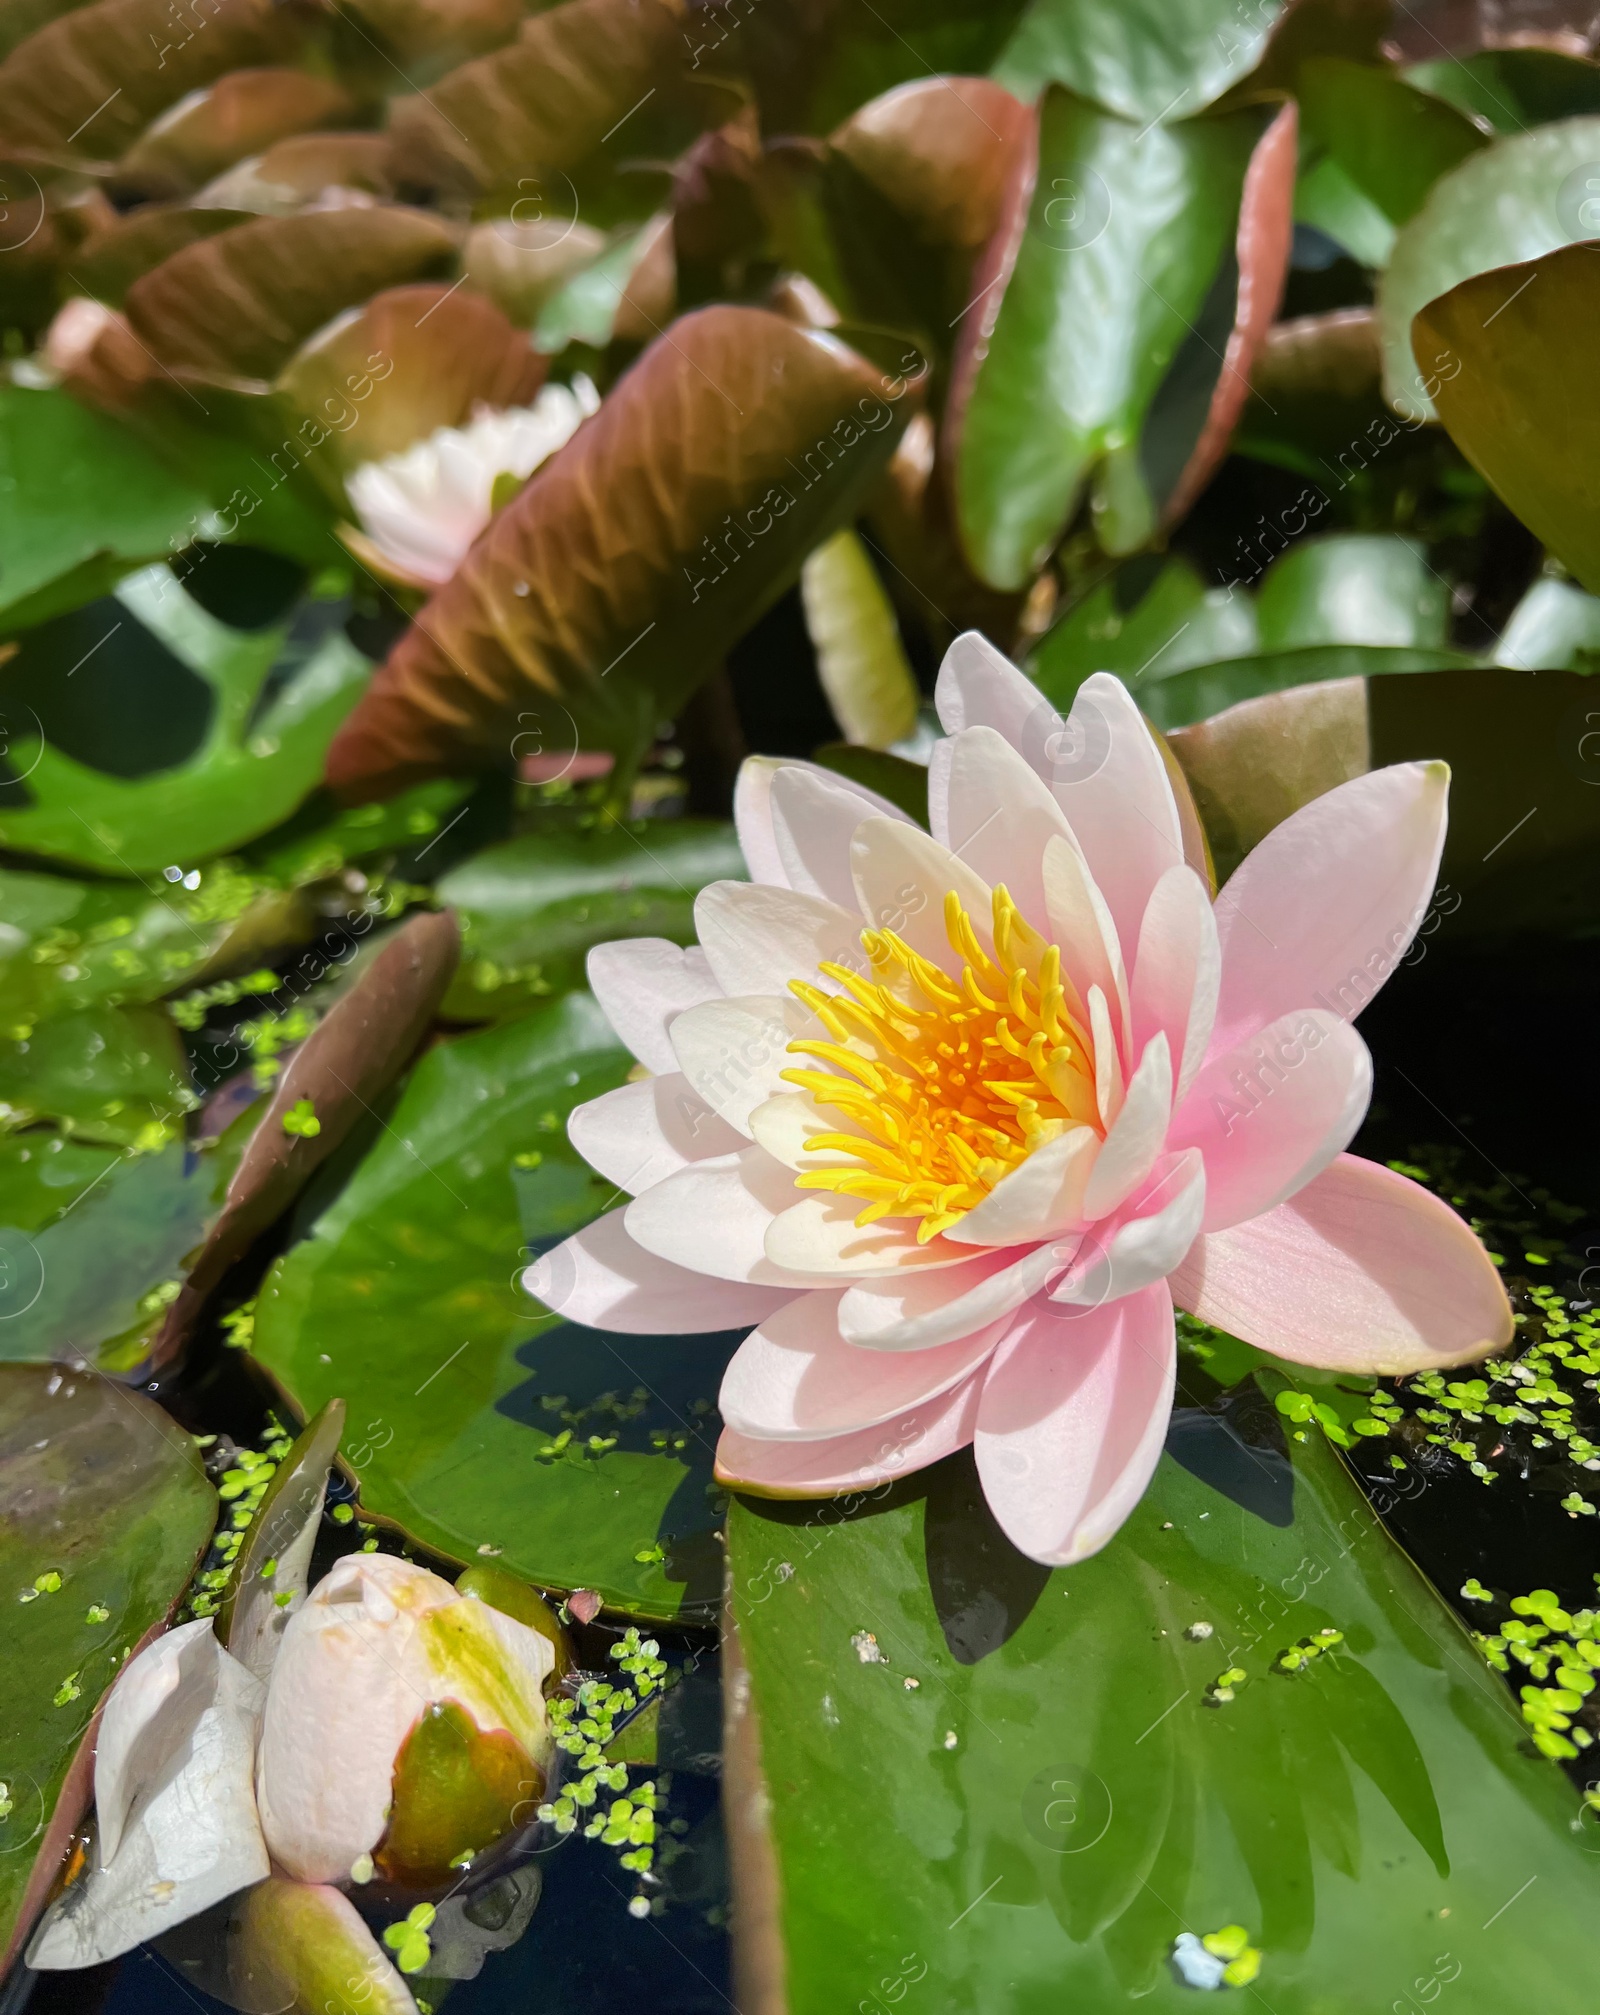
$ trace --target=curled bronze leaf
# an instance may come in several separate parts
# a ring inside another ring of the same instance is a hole
[[[1353,400],[1378,397],[1381,379],[1381,354],[1373,309],[1361,305],[1275,323],[1257,355],[1251,374],[1252,390],[1272,405],[1284,398],[1334,398]]]
[[[179,251],[251,220],[248,213],[221,207],[196,208],[152,203],[123,216],[113,216],[104,227],[93,232],[67,262],[71,280],[97,299],[120,307],[132,283]]]
[[[351,204],[350,192],[356,192],[357,205],[361,194],[388,201],[394,193],[390,173],[390,148],[386,136],[364,132],[320,132],[295,135],[276,142],[260,155],[240,162],[215,179],[194,200],[200,204],[226,203],[259,215],[288,215],[312,203],[331,208],[330,192],[338,192],[344,204]]]
[[[227,72],[254,65],[272,65],[294,57],[302,39],[305,11],[270,0],[210,0],[210,11],[186,13],[168,0],[95,0],[44,27],[21,43],[0,66],[0,126],[9,147],[49,160],[116,160],[160,113]]]
[[[455,256],[455,233],[441,218],[399,207],[325,210],[286,217],[262,217],[177,252],[129,287],[125,310],[134,333],[167,368],[225,380],[271,381],[305,339],[342,311],[363,302],[379,289],[436,273]]]
[[[391,288],[320,333],[294,356],[277,385],[296,412],[330,427],[330,451],[343,468],[399,452],[440,427],[464,424],[479,403],[500,409],[531,402],[545,377],[545,361],[491,300],[469,289],[432,283]],[[369,395],[357,401],[356,391],[365,384]]]
[[[459,931],[453,912],[419,914],[398,930],[290,1060],[230,1182],[221,1211],[167,1315],[152,1351],[151,1370],[171,1364],[181,1353],[205,1299],[229,1267],[283,1211],[317,1167],[330,1156],[411,1060],[448,986],[459,955]],[[311,1102],[317,1124],[316,1133],[285,1131],[284,1119],[301,1100]]]
[[[344,0],[344,11],[359,18],[406,65],[426,63],[431,74],[502,45],[514,36],[526,11],[524,0]]]
[[[162,199],[193,192],[238,161],[259,154],[281,139],[348,120],[356,110],[347,92],[335,82],[299,69],[266,67],[240,70],[220,78],[206,91],[173,107],[134,144],[119,164],[112,183],[121,198]]]
[[[1015,149],[1031,124],[1027,110],[1010,92],[986,78],[950,76],[915,80],[871,100],[833,133],[830,144],[930,242],[976,250],[990,238],[1000,220]]]
[[[595,417],[493,521],[452,580],[423,610],[333,741],[327,780],[349,798],[385,797],[411,778],[511,763],[526,753],[571,754],[581,741],[632,755],[791,580],[818,539],[847,518],[890,454],[914,402],[907,379],[886,375],[837,339],[758,309],[718,305],[681,318],[620,381]]]
[[[568,0],[525,22],[515,44],[462,65],[429,89],[391,102],[389,124],[404,185],[463,189],[516,188],[528,181],[546,205],[553,201],[552,191],[539,187],[540,170],[566,171],[591,154],[659,86],[665,65],[678,53],[686,9],[680,0]]]

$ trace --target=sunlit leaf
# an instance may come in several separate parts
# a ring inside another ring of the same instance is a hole
[[[0,1569],[9,1609],[0,1716],[6,1731],[5,1810],[0,1829],[0,1921],[8,1966],[43,1902],[90,1797],[92,1744],[85,1745],[100,1699],[131,1650],[166,1623],[214,1527],[216,1500],[191,1439],[151,1402],[84,1371],[0,1366],[0,1432],[5,1452],[0,1493]],[[21,1605],[15,1599],[47,1576],[60,1576],[59,1587]]]
[[[816,654],[818,677],[846,740],[871,749],[886,749],[912,735],[921,701],[889,598],[858,535],[846,527],[819,546],[807,559],[801,572],[801,590],[807,627]]]
[[[19,1127],[45,1120],[56,1121],[80,1139],[130,1146],[164,1123],[178,1121],[196,1103],[180,1039],[170,1019],[162,1009],[94,1006],[50,1019],[22,1039],[0,1036],[0,1126]]]

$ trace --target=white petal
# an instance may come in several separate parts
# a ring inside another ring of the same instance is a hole
[[[681,1073],[675,1072],[622,1086],[574,1109],[568,1121],[568,1136],[587,1162],[619,1188],[635,1195],[692,1162],[738,1151],[744,1144],[743,1138],[714,1114]]]
[[[920,1350],[965,1337],[1014,1311],[1073,1259],[1078,1240],[1052,1241],[1017,1255],[996,1252],[961,1268],[918,1273],[883,1281],[857,1282],[845,1292],[838,1311],[841,1334],[861,1348],[886,1351]]]
[[[158,1640],[122,1675],[107,1701],[96,1763],[96,1803],[110,1816],[101,1850],[84,1875],[52,1906],[27,1956],[36,1970],[75,1969],[105,1961],[160,1935],[271,1872],[252,1789],[255,1749],[266,1688],[218,1643],[210,1619],[200,1619]]]
[[[1084,1202],[1084,1215],[1092,1223],[1117,1208],[1149,1173],[1161,1149],[1171,1117],[1171,1062],[1166,1037],[1159,1033],[1149,1042],[1128,1086],[1123,1105],[1106,1136],[1090,1177]]]
[[[789,887],[820,897],[853,912],[856,906],[849,845],[858,826],[867,818],[880,817],[911,824],[906,814],[878,795],[815,765],[790,763],[780,766],[772,780],[770,801],[774,839]]]
[[[833,1149],[812,1152],[805,1142],[821,1133],[846,1133],[866,1140],[870,1137],[848,1115],[820,1106],[809,1093],[791,1091],[769,1098],[749,1115],[750,1134],[761,1148],[787,1167],[796,1171],[852,1165],[853,1155]]]
[[[1100,1147],[1100,1136],[1089,1126],[1074,1127],[1041,1146],[1000,1180],[988,1196],[947,1230],[945,1235],[957,1243],[995,1246],[1014,1245],[1032,1239],[1048,1238],[1081,1222],[1086,1188]]]
[[[1091,1038],[1094,1046],[1096,1100],[1102,1127],[1109,1129],[1121,1109],[1125,1095],[1117,1039],[1106,997],[1098,985],[1089,989],[1088,1002]]]
[[[929,766],[930,825],[934,838],[967,863],[984,883],[992,887],[1002,884],[1037,931],[1049,931],[1042,866],[1045,849],[1053,838],[1070,844],[1070,829],[1050,790],[1003,736],[990,727],[975,727],[937,745]]]
[[[863,1206],[856,1198],[813,1191],[776,1216],[765,1237],[767,1255],[780,1268],[800,1274],[867,1278],[909,1268],[927,1269],[961,1264],[972,1259],[971,1248],[955,1245],[939,1236],[920,1246],[906,1220],[886,1220],[859,1227],[854,1222]],[[817,1287],[823,1283],[812,1277],[806,1284]]]
[[[1079,849],[1070,839],[1053,838],[1047,845],[1042,866],[1049,936],[1061,950],[1063,971],[1071,981],[1081,1008],[1086,1011],[1090,987],[1098,986],[1108,1001],[1117,1004],[1117,1027],[1126,1045],[1128,1037],[1128,989],[1124,960],[1115,923]]]
[[[756,1439],[817,1440],[878,1425],[949,1391],[987,1357],[1000,1333],[999,1322],[936,1348],[899,1352],[862,1349],[842,1338],[838,1326],[839,1291],[823,1291],[799,1296],[745,1339],[729,1364],[718,1396],[725,1424],[736,1433]]]
[[[666,1032],[674,1014],[690,1006],[718,998],[722,992],[700,947],[682,948],[664,939],[640,939],[610,942],[591,949],[586,965],[589,984],[614,1031],[635,1057],[653,1072],[670,1072],[678,1067]]]
[[[625,1209],[624,1220],[630,1238],[656,1256],[691,1271],[726,1280],[773,1287],[805,1287],[815,1285],[806,1275],[783,1271],[766,1256],[764,1238],[779,1212],[787,1208],[796,1194],[793,1173],[756,1146],[739,1153],[692,1165],[640,1195]]]
[[[959,973],[961,961],[951,946],[945,925],[945,897],[953,890],[971,919],[980,942],[989,943],[992,911],[991,889],[962,861],[915,826],[875,818],[859,828],[851,847],[856,891],[863,915],[877,928],[895,933],[920,955],[947,972]]]
[[[719,882],[702,889],[695,902],[695,919],[700,942],[722,992],[730,996],[783,996],[795,978],[822,984],[829,991],[837,990],[816,970],[825,962],[844,964],[858,971],[867,965],[860,946],[860,920],[834,904],[787,889],[733,882]]]
[[[640,1247],[627,1233],[624,1208],[601,1217],[542,1256],[524,1271],[520,1281],[525,1291],[556,1315],[590,1328],[640,1335],[692,1334],[742,1328],[765,1318],[790,1297],[792,1290],[733,1283],[675,1266]]]
[[[1159,1459],[1170,1417],[1176,1362],[1172,1302],[1164,1283],[1082,1314],[1037,1304],[1016,1319],[986,1375],[973,1448],[988,1503],[1008,1536],[1028,1557],[1054,1566],[1076,1563],[1102,1548],[1136,1506]]]
[[[705,1003],[676,1017],[671,1032],[673,1051],[689,1086],[727,1126],[748,1140],[750,1112],[774,1095],[790,1089],[781,1075],[787,1069],[814,1067],[810,1058],[790,1053],[789,1044],[800,1035],[821,1035],[821,1027],[809,1009],[793,996],[742,996]]]
[[[1024,751],[1032,722],[1032,737],[1044,743],[1050,733],[1044,715],[1058,728],[1062,718],[1027,677],[978,631],[968,631],[958,636],[946,651],[936,683],[935,707],[948,736],[973,727],[986,726],[996,729],[1012,746]]]
[[[752,755],[741,764],[735,787],[733,809],[737,839],[754,883],[783,887],[788,885],[774,836],[771,803],[772,782],[782,764],[776,759]]]
[[[1118,1215],[1114,1231],[1105,1223],[1085,1240],[1068,1275],[1051,1289],[1051,1300],[1083,1306],[1098,1306],[1136,1292],[1166,1277],[1182,1262],[1201,1230],[1207,1192],[1205,1165],[1199,1151],[1192,1149],[1167,1158],[1136,1203]]]
[[[1139,1054],[1157,1030],[1165,1032],[1172,1054],[1179,1059],[1174,1104],[1183,1100],[1204,1059],[1214,1021],[1220,978],[1220,946],[1209,893],[1200,877],[1188,866],[1177,866],[1163,875],[1152,892],[1141,927],[1130,991],[1133,1044]]]

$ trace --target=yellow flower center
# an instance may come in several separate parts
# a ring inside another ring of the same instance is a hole
[[[976,1206],[1035,1149],[1074,1126],[1099,1126],[1093,1051],[1082,1001],[1061,967],[1060,953],[1028,925],[1003,887],[993,893],[993,957],[985,952],[956,893],[945,896],[944,917],[948,940],[962,963],[958,981],[889,931],[865,930],[860,939],[873,973],[870,980],[832,962],[820,968],[846,990],[832,996],[798,979],[790,989],[818,1018],[832,1040],[798,1039],[788,1049],[834,1066],[834,1070],[790,1069],[782,1076],[847,1118],[860,1132],[821,1132],[806,1139],[806,1152],[842,1155],[847,1160],[798,1174],[799,1187],[830,1190],[865,1200],[857,1225],[892,1217],[918,1220],[917,1240],[924,1244]]]

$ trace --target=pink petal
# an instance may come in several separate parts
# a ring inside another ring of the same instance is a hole
[[[1021,752],[1039,772],[1063,810],[1126,947],[1134,946],[1150,895],[1164,872],[1185,860],[1177,807],[1159,745],[1123,685],[1110,673],[1095,673],[1080,687],[1064,729],[1035,743],[1023,742]]]
[[[1315,1006],[1352,1020],[1395,968],[1425,914],[1434,887],[1445,834],[1449,772],[1443,763],[1407,763],[1356,777],[1302,807],[1270,832],[1239,867],[1218,896],[1215,911],[1222,951],[1222,982],[1211,1051],[1229,1047],[1296,1006]]]
[[[1124,959],[1115,923],[1074,839],[1052,838],[1047,844],[1041,868],[1049,935],[1061,950],[1063,971],[1076,989],[1084,1014],[1091,990],[1097,986],[1109,1004],[1116,1003],[1116,1033],[1126,1046],[1129,1033],[1129,998]]]
[[[1283,1016],[1234,1049],[1213,1058],[1201,1072],[1183,1108],[1175,1115],[1167,1140],[1170,1148],[1198,1147],[1205,1158],[1208,1191],[1204,1230],[1219,1231],[1275,1208],[1320,1174],[1350,1142],[1367,1111],[1372,1089],[1372,1061],[1362,1038],[1346,1023],[1320,1010],[1301,1009]]]
[[[756,1440],[725,1429],[718,1443],[715,1472],[718,1482],[759,1495],[780,1498],[823,1497],[888,1484],[971,1443],[981,1389],[982,1373],[977,1372],[950,1391],[876,1427],[817,1441]]]
[[[739,1151],[745,1139],[713,1113],[679,1072],[624,1085],[574,1109],[568,1121],[569,1139],[588,1163],[618,1187],[633,1196],[694,1161]]]
[[[737,837],[753,882],[780,887],[788,886],[786,873],[776,845],[771,806],[771,786],[781,763],[773,758],[752,756],[741,765],[735,786],[733,811]]]
[[[621,1208],[595,1221],[534,1262],[520,1276],[524,1290],[555,1314],[580,1325],[630,1334],[689,1334],[745,1327],[770,1315],[792,1297],[793,1290],[731,1283],[677,1267],[647,1252],[628,1236]]]
[[[939,1397],[968,1376],[991,1353],[1006,1318],[1000,1317],[976,1332],[933,1348],[903,1351],[865,1350],[843,1339],[838,1328],[839,1291],[822,1291],[799,1296],[752,1332],[739,1347],[725,1372],[718,1403],[727,1427],[747,1438],[814,1441],[877,1426]]]
[[[911,824],[905,813],[872,792],[818,766],[790,762],[779,767],[772,780],[770,799],[774,839],[789,887],[854,911],[857,905],[851,869],[850,843],[858,826],[867,818],[880,817]]]
[[[722,992],[700,947],[682,948],[664,939],[637,938],[595,946],[587,956],[588,982],[611,1026],[633,1055],[654,1073],[673,1072],[678,1066],[666,1029],[674,1015],[688,1007],[720,997]]]
[[[687,1084],[730,1127],[749,1140],[751,1111],[773,1096],[790,1090],[781,1073],[808,1064],[808,1059],[790,1053],[789,1043],[802,1034],[821,1035],[821,1027],[811,1012],[792,995],[721,998],[684,1011],[674,1019],[670,1033],[672,1049]]]
[[[1512,1313],[1497,1271],[1471,1228],[1430,1191],[1379,1165],[1345,1154],[1290,1201],[1245,1224],[1200,1238],[1171,1281],[1178,1302],[1203,1320],[1286,1359],[1338,1370],[1394,1375],[1469,1361],[1506,1347],[1514,1337]]]
[[[1108,1215],[1127,1199],[1150,1172],[1163,1145],[1171,1117],[1171,1060],[1165,1035],[1159,1033],[1151,1039],[1130,1082],[1120,1111],[1107,1133],[1085,1190],[1084,1217],[1092,1223]]]
[[[832,903],[783,888],[727,881],[707,885],[695,900],[695,923],[700,942],[721,991],[728,996],[783,996],[794,978],[817,982],[817,968],[826,961],[865,966],[859,942],[860,920]]]
[[[945,653],[936,684],[935,706],[947,735],[954,736],[967,729],[984,726],[997,730],[1012,746],[1025,753],[1028,740],[1047,741],[1052,728],[1061,726],[1061,716],[1026,676],[977,630],[960,634]]]
[[[1006,740],[992,728],[976,727],[935,745],[929,769],[929,822],[934,838],[966,862],[983,882],[992,887],[1003,884],[1026,918],[1043,934],[1049,931],[1043,875],[1043,852],[1052,838],[1070,842],[1070,830],[1058,805],[1041,779]]]
[[[1020,1253],[995,1251],[962,1267],[915,1273],[907,1277],[856,1283],[845,1292],[839,1304],[839,1328],[846,1340],[860,1348],[881,1351],[921,1350],[958,1340],[1014,1311],[1075,1257],[1077,1240],[1053,1241]]]
[[[1220,978],[1220,946],[1209,891],[1194,870],[1184,865],[1171,868],[1155,884],[1141,925],[1130,992],[1133,1045],[1137,1054],[1158,1030],[1164,1032],[1178,1064],[1175,1102],[1180,1105],[1205,1056],[1214,1019]]]
[[[796,1195],[793,1173],[753,1146],[743,1152],[693,1164],[636,1197],[623,1212],[629,1237],[648,1251],[676,1266],[729,1281],[796,1288],[815,1285],[809,1278],[778,1268],[766,1256],[764,1242],[769,1227]]]
[[[945,926],[945,897],[954,891],[984,944],[989,941],[992,909],[990,888],[969,866],[916,826],[876,818],[859,827],[850,851],[860,910],[873,926],[896,934],[916,952],[947,972],[959,972],[961,962],[952,948]]]
[[[1180,1154],[1163,1155],[1152,1175],[1128,1205],[1085,1237],[1067,1273],[1051,1290],[1051,1301],[1093,1307],[1120,1299],[1167,1277],[1186,1255],[1200,1231],[1207,1195],[1206,1171],[1200,1154],[1192,1148]]]
[[[1080,1314],[1034,1305],[1020,1316],[997,1349],[985,1379],[973,1447],[988,1503],[1008,1537],[1029,1557],[1052,1566],[1076,1563],[1104,1547],[1137,1504],[1159,1459],[1171,1410],[1177,1360],[1171,1296],[1160,1281],[1137,1294]]]

